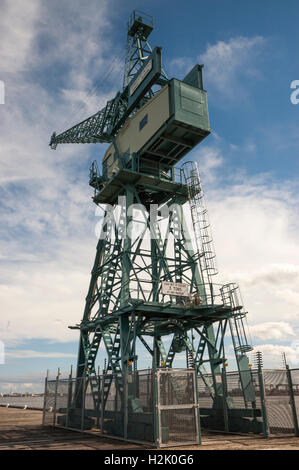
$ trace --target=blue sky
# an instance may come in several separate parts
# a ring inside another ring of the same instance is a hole
[[[6,363],[0,366],[0,391],[10,390],[38,389],[45,371],[59,366],[65,371],[76,362],[77,334],[66,327],[81,320],[96,244],[94,229],[97,221],[88,184],[88,168],[91,161],[103,155],[106,146],[59,146],[55,153],[47,146],[53,130],[61,131],[97,111],[121,88],[126,37],[126,22],[135,7],[154,16],[155,29],[150,38],[151,45],[163,46],[163,63],[169,77],[183,78],[195,63],[204,63],[204,81],[208,94],[212,135],[190,155],[199,163],[205,189],[220,273],[219,282],[239,281],[248,312],[248,321],[254,345],[264,352],[265,363],[268,367],[281,366],[281,351],[286,351],[290,364],[298,367],[299,293],[299,234],[298,230],[299,194],[298,190],[299,106],[290,103],[291,81],[299,80],[298,45],[298,2],[262,1],[241,2],[234,0],[161,1],[47,0],[14,1],[4,0],[1,5],[0,32],[0,78],[5,84],[5,104],[0,106],[0,192],[1,225],[0,230],[0,339],[6,345]]]

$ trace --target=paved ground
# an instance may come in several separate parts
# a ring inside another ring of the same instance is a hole
[[[96,437],[89,435],[55,428],[45,427],[41,426],[42,413],[39,411],[0,408],[0,450],[107,450],[105,451],[125,450],[152,449],[151,447],[143,446],[100,437]],[[197,450],[248,450],[252,449],[265,450],[299,450],[299,438],[292,437],[288,438],[272,438],[267,440],[260,438],[253,438],[245,436],[233,436],[214,434],[203,435],[203,442],[202,446],[184,447],[180,449]]]

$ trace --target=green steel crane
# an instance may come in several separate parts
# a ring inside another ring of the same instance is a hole
[[[196,64],[183,80],[169,79],[163,70],[161,47],[152,48],[147,40],[154,27],[152,18],[135,10],[128,24],[127,55],[122,89],[102,110],[59,135],[53,134],[49,145],[54,149],[62,143],[110,143],[102,160],[102,173],[95,161],[90,168],[90,184],[94,190],[93,203],[107,205],[99,239],[82,321],[76,328],[81,329],[77,369],[77,378],[89,377],[95,405],[105,406],[111,384],[109,377],[116,376],[118,392],[123,394],[123,375],[137,367],[137,344],[142,345],[151,356],[153,369],[172,368],[176,355],[185,352],[187,367],[194,368],[211,396],[215,410],[223,408],[223,387],[221,379],[226,363],[227,336],[231,338],[239,371],[245,406],[239,413],[240,428],[246,407],[255,408],[255,395],[247,355],[250,350],[244,324],[246,314],[235,284],[218,285],[212,281],[217,271],[212,239],[197,165],[193,162],[186,162],[178,169],[176,165],[191,150],[210,134],[210,128],[206,92],[203,87],[202,66]],[[95,365],[101,343],[107,352],[106,381],[100,398]],[[215,417],[215,413],[209,416],[210,424]]]

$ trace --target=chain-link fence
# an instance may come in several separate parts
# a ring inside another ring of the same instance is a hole
[[[299,398],[299,369],[286,370],[256,370],[246,371],[246,376],[238,372],[224,372],[213,378],[211,375],[199,376],[199,398],[201,426],[208,430],[235,433],[249,433],[262,434],[266,437],[281,435],[299,435],[298,428]]]
[[[263,433],[263,412],[261,404],[260,382],[257,371],[249,371],[244,374],[238,372],[226,372],[224,369],[223,372],[214,376],[208,375],[198,377],[198,383],[200,414],[201,427],[206,430],[233,433],[254,433],[258,434]]]
[[[294,435],[294,422],[291,404],[290,401],[290,386],[288,380],[288,375],[287,370],[264,370],[263,374],[265,390],[267,415],[269,430],[270,435],[285,434]]]
[[[122,439],[141,442],[155,443],[159,446],[199,442],[199,434],[196,385],[194,369],[174,371],[158,371],[156,376],[149,370],[132,372],[126,376],[111,374],[91,377],[84,379],[65,379],[47,380],[45,389],[44,424],[92,432],[102,435],[116,437]]]
[[[153,375],[151,371],[137,371],[126,376],[111,374],[78,379],[66,379],[46,380],[43,424],[48,425],[59,426],[84,431],[88,431],[103,435],[116,437],[124,439],[155,443],[154,421],[154,392]]]
[[[104,436],[111,436],[126,440],[156,444],[158,446],[168,446],[200,443],[200,429],[219,432],[253,434],[264,436],[291,435],[298,435],[299,395],[299,369],[287,370],[251,370],[242,375],[238,372],[228,372],[224,369],[220,374],[201,376],[196,377],[194,369],[159,369],[155,374],[150,370],[132,372],[126,376],[110,374],[79,379],[62,379],[58,376],[55,380],[46,380],[45,390],[43,420],[44,425],[59,426],[84,431],[88,431]]]
[[[56,398],[57,392],[56,394],[57,381],[50,381],[46,379],[45,384],[44,400],[43,417],[43,424],[47,426],[55,425],[55,421],[54,420],[55,416],[54,409],[55,411]]]
[[[155,425],[154,404],[154,377],[151,371],[141,371],[139,372],[135,372],[128,376],[128,388],[127,392],[128,400],[127,435],[127,439],[138,439],[144,441],[155,442],[155,434],[154,429]]]

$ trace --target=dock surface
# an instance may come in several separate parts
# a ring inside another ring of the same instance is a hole
[[[119,450],[153,450],[153,447],[129,443],[113,439],[56,428],[42,426],[42,412],[40,411],[15,409],[11,408],[0,408],[0,450],[101,450],[111,452]],[[299,437],[279,437],[268,439],[259,438],[248,436],[229,435],[209,433],[203,435],[203,442],[201,446],[193,446],[181,447],[181,449],[202,451],[207,450],[299,450]],[[170,447],[164,450],[179,449],[178,447],[172,448]]]

